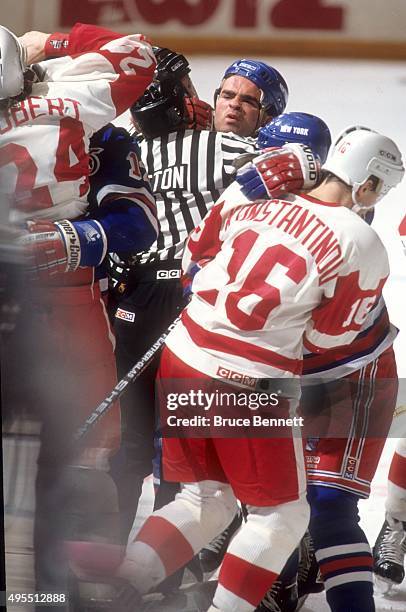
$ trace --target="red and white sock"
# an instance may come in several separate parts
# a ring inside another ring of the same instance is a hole
[[[230,544],[220,570],[217,589],[212,604],[219,609],[229,612],[249,612],[255,609],[279,575],[289,557],[298,544],[307,527],[309,518],[309,511],[307,501],[303,499],[272,507],[248,507],[248,513],[247,522],[243,525]]]
[[[134,541],[128,544],[125,558],[118,571],[117,575],[130,581],[142,595],[147,592],[186,563],[200,550],[229,525],[237,510],[237,503],[229,485],[213,481],[204,481],[200,483],[185,484],[173,502],[154,512],[146,521],[138,533]]]
[[[401,438],[398,442],[390,467],[388,479],[388,494],[386,502],[386,511],[389,516],[401,521],[406,521],[406,438]]]

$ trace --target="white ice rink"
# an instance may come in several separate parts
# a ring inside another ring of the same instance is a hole
[[[395,140],[406,158],[406,63],[323,60],[302,60],[260,57],[273,65],[285,76],[289,86],[290,96],[287,110],[310,112],[322,117],[330,127],[333,136],[349,125],[358,124],[378,129]],[[391,264],[391,276],[384,291],[392,321],[401,329],[395,345],[399,374],[406,379],[406,258],[403,254],[397,231],[400,221],[406,213],[406,178],[403,183],[378,205],[374,225],[388,250]],[[380,528],[384,515],[384,499],[386,492],[386,477],[395,442],[392,438],[386,446],[383,458],[373,484],[373,491],[370,499],[360,504],[363,525],[372,545]],[[201,98],[212,102],[213,92],[219,82],[224,69],[236,58],[230,57],[213,58],[200,56],[191,58],[192,76]],[[377,596],[377,612],[391,610],[398,612],[406,610],[406,582],[390,599]],[[328,612],[323,593],[308,600],[304,612]],[[17,557],[28,553],[27,547],[17,544],[7,551],[14,557],[13,566],[18,567]],[[146,512],[151,502],[151,487],[150,482],[146,484],[142,508]],[[7,456],[14,457],[10,447],[5,456],[7,470]],[[9,577],[15,586],[19,581],[17,576]],[[119,124],[127,126],[128,120],[122,119]],[[13,520],[8,520],[7,524],[12,530]],[[23,496],[30,496],[29,490],[25,490]],[[401,403],[406,404],[403,398]]]

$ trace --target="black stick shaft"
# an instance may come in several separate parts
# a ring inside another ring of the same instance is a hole
[[[167,329],[141,358],[117,384],[108,395],[92,412],[80,428],[76,432],[74,436],[74,441],[79,442],[111,408],[115,402],[119,399],[126,389],[128,385],[136,380],[149,364],[154,356],[162,347],[166,339],[169,334],[179,321],[181,317],[177,317]]]

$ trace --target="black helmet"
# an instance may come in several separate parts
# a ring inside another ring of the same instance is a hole
[[[181,129],[185,124],[184,119],[185,112],[184,95],[185,93],[182,85],[173,78],[166,77],[163,82],[157,81],[152,83],[147,89],[141,98],[131,107],[130,111],[138,129],[145,138],[153,138],[174,131]]]
[[[157,62],[157,66],[153,83],[149,86],[141,98],[132,106],[130,110],[137,127],[142,133],[145,138],[153,138],[182,128],[185,124],[184,120],[185,112],[184,97],[188,93],[181,81],[190,71],[189,63],[184,56],[166,48],[153,47]]]

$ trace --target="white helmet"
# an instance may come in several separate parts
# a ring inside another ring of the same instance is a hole
[[[341,133],[331,148],[323,169],[332,173],[348,185],[353,187],[352,194],[354,205],[357,209],[356,212],[367,207],[360,206],[356,199],[356,193],[361,185],[372,175],[376,176],[381,181],[377,201],[387,194],[391,188],[396,187],[401,181],[405,173],[401,153],[395,143],[390,139],[369,128],[361,126],[351,126]]]
[[[24,89],[24,73],[26,68],[25,63],[25,50],[15,35],[5,27],[0,25],[0,101],[15,97],[22,93]]]

